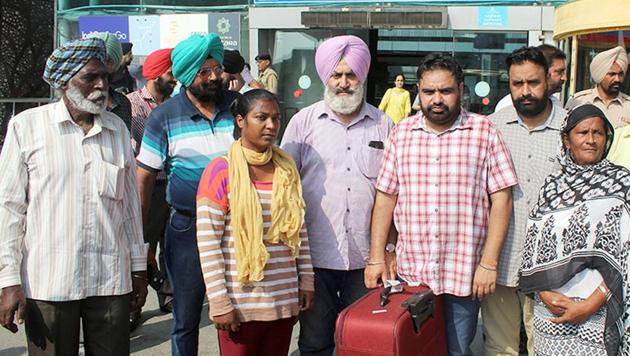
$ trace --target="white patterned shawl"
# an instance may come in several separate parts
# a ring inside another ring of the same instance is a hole
[[[587,268],[594,269],[600,273],[613,295],[607,305],[605,344],[608,355],[630,355],[630,193],[630,171],[604,159],[595,165],[579,166],[565,153],[560,159],[561,170],[547,177],[540,193],[538,201],[529,216],[521,271],[520,286],[522,291],[527,294],[559,288],[580,272]]]

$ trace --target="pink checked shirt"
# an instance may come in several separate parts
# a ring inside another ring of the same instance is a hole
[[[126,95],[131,104],[132,118],[131,126],[132,140],[132,146],[136,154],[139,152],[143,136],[146,123],[150,114],[158,105],[157,103],[148,90],[146,86]]]
[[[425,125],[425,119],[421,113],[403,120],[395,126],[388,139],[376,188],[386,193],[399,195],[393,217],[399,234],[396,250],[398,258],[398,274],[406,281],[423,283],[431,287],[436,294],[446,293],[461,296],[470,296],[475,269],[480,259],[486,236],[490,199],[490,194],[517,184],[517,177],[507,148],[499,132],[493,123],[484,116],[467,112],[463,110],[451,128],[440,134],[432,133]]]

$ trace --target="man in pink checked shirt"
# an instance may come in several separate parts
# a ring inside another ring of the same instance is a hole
[[[444,303],[449,355],[472,355],[470,346],[475,334],[479,309],[479,300],[493,293],[495,288],[497,262],[507,230],[512,208],[511,187],[518,182],[507,147],[495,125],[484,116],[470,113],[461,108],[461,99],[463,92],[463,70],[451,56],[431,53],[421,63],[417,72],[421,112],[417,115],[403,120],[393,128],[386,145],[383,161],[376,184],[377,191],[372,218],[370,257],[365,270],[365,283],[368,288],[376,287],[379,279],[393,279],[385,267],[385,245],[393,218],[399,234],[396,248],[398,276],[407,282],[418,282],[429,286],[436,295],[441,295]]]

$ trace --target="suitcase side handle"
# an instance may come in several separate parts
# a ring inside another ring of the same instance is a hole
[[[423,292],[415,294],[402,303],[402,307],[407,309],[411,316],[415,333],[418,334],[420,330],[420,326],[430,317],[434,317],[434,295],[431,289]]]

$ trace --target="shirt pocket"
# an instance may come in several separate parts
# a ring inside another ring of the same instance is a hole
[[[362,174],[366,177],[370,179],[376,179],[378,175],[381,165],[384,153],[384,149],[370,147],[367,144],[360,148],[358,153],[356,157],[356,162],[359,169]]]
[[[99,196],[121,201],[122,200],[124,191],[124,168],[104,161],[94,161],[94,172],[96,176],[97,187]]]

